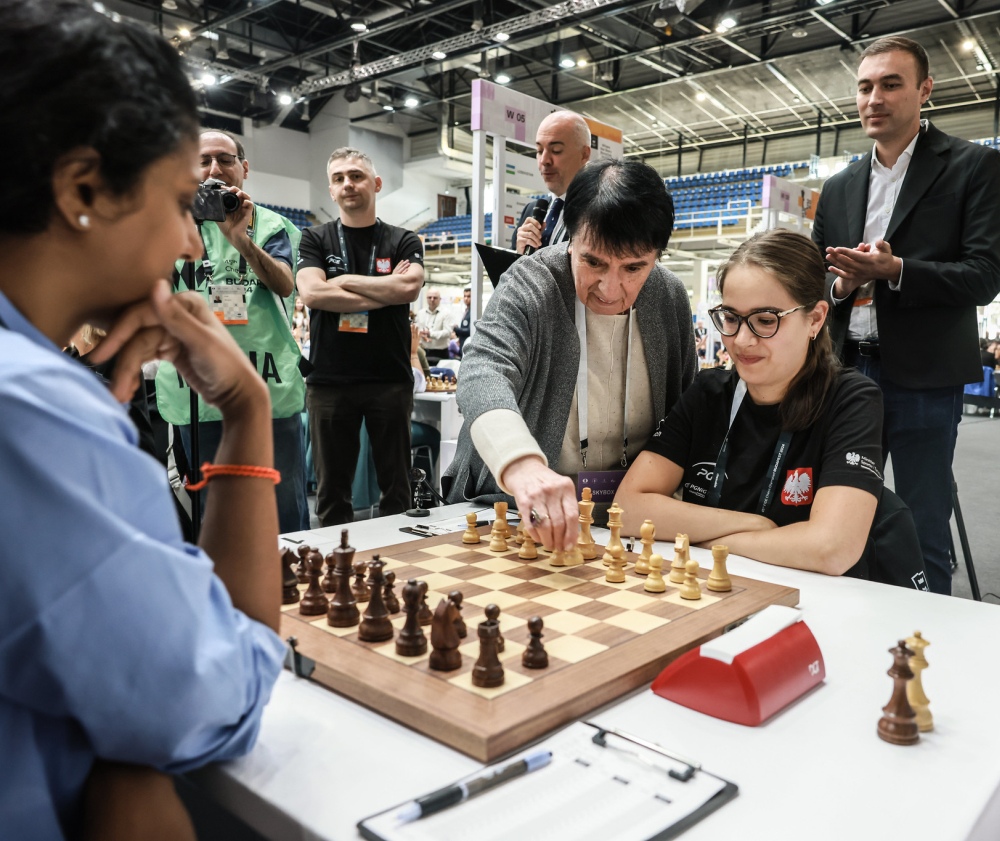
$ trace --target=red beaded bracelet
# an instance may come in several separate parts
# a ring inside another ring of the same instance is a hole
[[[185,488],[190,491],[198,491],[205,487],[210,480],[217,476],[230,476],[271,479],[275,485],[280,482],[280,473],[277,469],[251,465],[232,465],[228,464],[216,465],[206,462],[201,467],[203,478],[200,482],[193,484],[185,483]]]

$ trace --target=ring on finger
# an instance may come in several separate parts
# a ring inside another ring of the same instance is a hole
[[[543,513],[539,513],[535,508],[531,508],[529,520],[533,525],[537,525],[547,519],[547,515]]]

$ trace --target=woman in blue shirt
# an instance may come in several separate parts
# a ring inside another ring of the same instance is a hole
[[[100,822],[109,818],[128,838],[183,837],[190,829],[167,777],[153,771],[175,773],[245,753],[252,746],[285,650],[278,636],[280,573],[276,550],[277,520],[272,468],[271,415],[267,390],[251,365],[200,297],[169,294],[174,260],[200,258],[201,244],[190,210],[198,184],[197,106],[176,51],[159,37],[66,0],[7,0],[0,5],[0,155],[4,161],[0,233],[4,263],[0,280],[0,604],[0,834],[18,840],[80,838],[85,824],[84,789],[90,779],[90,832],[107,840],[116,836]],[[226,427],[218,463],[264,467],[265,478],[230,475],[215,478],[198,548],[183,543],[162,465],[136,447],[136,431],[122,405],[135,390],[140,363],[157,356],[172,361],[201,396],[221,409]],[[60,352],[84,322],[109,329],[93,362],[119,356],[110,391],[86,368]]]

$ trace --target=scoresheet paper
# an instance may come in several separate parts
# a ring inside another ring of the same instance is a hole
[[[397,822],[397,806],[358,824],[364,836],[373,841],[466,841],[472,836],[478,841],[495,841],[542,837],[549,841],[641,841],[671,837],[736,794],[735,785],[705,772],[695,773],[686,783],[668,776],[669,771],[683,772],[686,766],[608,734],[606,748],[592,742],[596,729],[578,722],[530,749],[550,749],[553,755],[550,765],[429,817],[404,824]],[[497,764],[500,769],[524,754],[520,754]]]

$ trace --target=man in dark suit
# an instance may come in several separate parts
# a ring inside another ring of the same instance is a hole
[[[562,110],[553,112],[542,121],[536,133],[536,155],[539,171],[551,194],[548,212],[543,223],[531,217],[537,202],[532,200],[525,205],[510,246],[522,255],[527,245],[535,249],[560,242],[568,238],[562,215],[565,195],[571,182],[579,170],[589,161],[591,150],[591,135],[589,127],[583,117],[571,111]]]
[[[1000,155],[994,151],[945,134],[920,117],[921,106],[930,96],[933,85],[924,48],[907,38],[893,37],[876,40],[862,53],[858,73],[857,103],[863,129],[874,142],[873,152],[827,181],[817,208],[813,238],[828,260],[834,306],[831,331],[844,360],[880,383],[884,397],[883,458],[892,455],[895,489],[914,513],[931,591],[951,592],[950,562],[951,467],[965,384],[982,379],[978,353],[977,305],[988,305],[1000,291]]]

